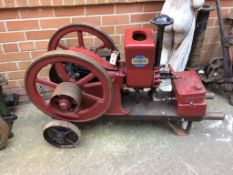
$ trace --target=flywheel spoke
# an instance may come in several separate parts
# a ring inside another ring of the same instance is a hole
[[[75,143],[75,142],[68,138],[66,138],[66,141],[68,141],[68,143],[74,145]]]
[[[49,87],[53,89],[55,89],[57,85],[56,83],[46,80],[38,78],[36,78],[36,83],[38,83]]]
[[[56,134],[60,133],[58,132],[60,131],[56,131],[58,130],[54,128],[50,128],[52,129],[50,130]]]
[[[67,82],[68,80],[69,82],[69,79],[67,71],[65,69],[64,65],[61,63],[59,62],[55,64],[55,67],[58,74],[59,74],[63,81]]]
[[[97,96],[84,92],[82,93],[84,97],[85,98],[96,102],[101,103],[103,102],[103,99]]]
[[[100,82],[93,82],[91,83],[87,83],[82,87],[87,88],[92,88],[101,87],[102,85],[102,83]]]
[[[67,135],[73,131],[69,129],[69,131],[68,129],[65,133],[64,131],[64,135]]]
[[[84,45],[83,32],[81,31],[77,31],[78,41],[79,47],[84,47]]]
[[[94,75],[96,74],[90,73],[89,74],[81,79],[76,83],[78,86],[82,86],[90,81],[97,76]]]

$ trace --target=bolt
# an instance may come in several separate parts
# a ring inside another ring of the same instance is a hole
[[[197,84],[196,86],[195,84],[195,90],[201,90],[202,89],[202,85],[201,84]]]

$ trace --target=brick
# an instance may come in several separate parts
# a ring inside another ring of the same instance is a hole
[[[29,5],[30,6],[39,6],[39,1],[35,0],[30,0],[28,1]]]
[[[28,51],[35,50],[35,48],[33,42],[26,42],[22,43],[19,43],[20,50],[23,51]]]
[[[233,5],[233,1],[228,1],[230,0],[226,1],[221,1],[221,6],[224,7],[232,7]]]
[[[3,22],[1,22],[0,25],[0,32],[4,32],[5,30],[5,28]]]
[[[51,0],[40,0],[41,5],[44,6],[51,6]]]
[[[3,1],[0,1],[0,8],[4,6],[3,3]]]
[[[36,50],[47,50],[48,46],[48,41],[39,41],[35,43],[36,45]]]
[[[44,28],[58,28],[63,27],[63,26],[68,24],[70,23],[70,19],[68,18],[63,18],[61,19],[54,19],[44,20],[40,20],[41,27]]]
[[[110,5],[105,4],[107,5],[96,5],[86,6],[86,15],[94,15],[109,14],[113,14],[114,10],[114,5],[110,4]]]
[[[25,81],[23,80],[19,80],[17,81],[19,85],[19,86],[23,88],[24,86],[25,88]],[[29,101],[28,99],[27,101]],[[21,97],[22,97],[22,96],[21,95]]]
[[[114,26],[102,26],[98,29],[101,29],[99,30],[109,35],[110,34],[114,34],[115,33]]]
[[[87,4],[96,4],[96,0],[89,0],[83,3]],[[76,0],[76,1],[77,1],[78,0]]]
[[[30,60],[30,54],[25,52],[21,52],[23,53],[11,53],[1,54],[0,61],[1,62],[9,62],[23,60]]]
[[[64,8],[56,8],[55,11],[55,16],[75,16],[84,15],[84,7],[66,7]]]
[[[14,72],[9,72],[8,71],[7,76],[9,80],[13,80],[24,79],[26,71],[18,71]]]
[[[103,16],[102,19],[103,25],[107,25],[120,24],[128,24],[129,22],[129,16],[127,15],[119,15],[115,16]]]
[[[142,27],[145,28],[150,28],[154,30],[155,31],[157,31],[158,30],[156,25],[153,25],[149,23],[147,24],[142,24]],[[156,38],[156,37],[155,36],[155,38]]]
[[[72,23],[84,23],[94,25],[100,25],[101,24],[101,20],[99,16],[95,16],[91,17],[82,17],[72,18]]]
[[[208,28],[207,31],[206,35],[208,36],[213,35],[218,35],[219,33],[220,32],[218,27],[213,27],[215,28]]]
[[[28,30],[37,29],[39,28],[38,21],[36,20],[29,20],[27,21],[12,21],[6,22],[7,26],[7,29],[10,31]]]
[[[142,12],[143,10],[143,4],[128,4],[130,5],[126,4],[116,4],[116,12],[117,14],[126,13],[131,13]]]
[[[24,33],[22,32],[14,32],[10,33],[0,33],[0,42],[8,42],[21,41],[25,40]]]
[[[18,52],[18,49],[17,44],[3,44],[3,48],[5,52]]]
[[[113,41],[114,44],[121,44],[120,41],[120,36],[110,36],[110,37]]]
[[[4,52],[1,44],[0,46],[0,53],[3,53]]]
[[[32,61],[25,61],[23,62],[18,62],[19,68],[21,70],[25,70],[31,65]]]
[[[52,0],[53,4],[53,6],[62,6],[63,4],[62,0]],[[67,2],[65,1],[64,1],[65,3]]]
[[[17,69],[16,63],[4,63],[2,64],[1,62],[0,67],[0,72],[12,71],[16,71]]]
[[[74,0],[65,0],[64,3],[64,5],[74,5],[75,4]],[[57,0],[53,0],[53,2],[56,3],[54,1],[58,1]]]
[[[36,40],[47,39],[51,38],[52,34],[56,31],[52,30],[43,30],[41,31],[32,31],[26,32],[26,36],[28,40]]]
[[[7,10],[1,9],[0,15],[0,19],[15,19],[19,18],[18,13],[18,11],[16,10]]]
[[[209,18],[208,22],[208,26],[214,26],[216,23],[216,18]]]
[[[149,22],[149,20],[155,15],[151,13],[152,14],[135,14],[131,16],[131,22]]]
[[[78,45],[77,39],[67,39],[67,44],[66,45],[70,48],[79,46]],[[89,38],[85,37],[84,39],[84,43],[85,47],[90,46],[94,46],[94,38]]]
[[[222,9],[221,12],[223,16],[224,16],[231,13],[231,10],[229,9]],[[217,11],[215,10],[210,12],[210,17],[216,17],[217,15]]]
[[[3,87],[10,89],[11,88],[17,88],[18,86],[17,80],[8,80],[8,82],[6,86]]]
[[[9,7],[7,8],[12,7],[17,7],[17,5],[16,1],[9,0],[5,0],[5,7]]]
[[[220,43],[214,43],[212,44],[205,44],[202,46],[202,50],[205,51],[209,51],[211,49],[215,50],[216,48],[220,48],[221,44],[220,46]]]
[[[29,6],[29,2],[26,0],[17,0],[17,6],[20,7],[25,7]]]
[[[129,25],[124,25],[120,26],[122,25],[116,26],[116,33],[119,34],[124,34],[126,28],[132,28],[137,27],[141,27],[141,24],[133,24]]]
[[[37,58],[46,52],[48,51],[46,50],[43,50],[39,51],[35,51],[31,52],[31,55],[32,59],[36,59]]]
[[[163,2],[147,2],[149,3],[145,3],[144,6],[144,12],[152,12],[161,11],[163,4]]]
[[[41,69],[38,75],[41,77],[48,78],[49,73],[49,69],[48,68],[45,68]]]
[[[83,4],[81,5],[87,4],[86,1],[87,0],[74,0],[74,4],[78,5],[76,4]]]
[[[26,9],[20,10],[21,17],[24,18],[35,18],[48,17],[52,17],[53,15],[53,9],[51,8],[38,8],[34,9],[34,8],[32,9]]]
[[[98,4],[102,4],[107,2],[104,0],[97,0],[96,4],[97,3]]]

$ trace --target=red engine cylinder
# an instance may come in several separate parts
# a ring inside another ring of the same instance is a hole
[[[125,51],[126,71],[125,69],[126,77],[126,82],[127,86],[132,87],[144,88],[148,88],[153,86],[153,70],[155,62],[155,52],[156,48],[154,38],[153,31],[152,29],[142,28],[144,29],[138,28],[128,28],[125,32]]]

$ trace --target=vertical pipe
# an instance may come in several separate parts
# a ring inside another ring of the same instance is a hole
[[[162,51],[163,44],[164,30],[166,26],[171,25],[174,23],[174,20],[168,16],[163,14],[158,17],[156,17],[150,20],[150,23],[155,25],[158,26],[157,41],[156,49],[155,62],[155,66],[158,67],[160,66],[161,55]]]
[[[221,37],[221,44],[223,49],[223,53],[224,69],[224,78],[231,78],[232,76],[232,72],[230,68],[231,63],[230,62],[230,56],[229,47],[228,38],[225,32],[224,27],[221,11],[221,5],[219,0],[216,0],[217,12],[219,25],[220,29]]]
[[[188,67],[191,68],[197,68],[201,65],[203,61],[200,60],[200,57],[201,49],[200,49],[204,39],[209,17],[210,12],[216,9],[214,7],[207,4],[205,4],[198,12],[196,22],[196,26],[193,39],[192,47],[189,58]]]

